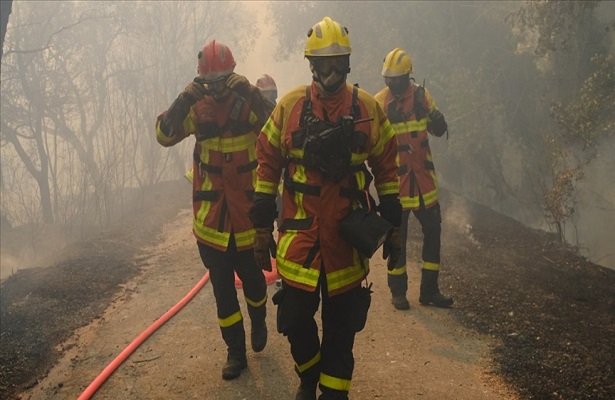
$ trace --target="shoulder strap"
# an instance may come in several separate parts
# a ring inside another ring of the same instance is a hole
[[[311,92],[310,87],[311,86],[306,86],[306,91],[304,101],[302,106],[302,110],[299,122],[300,126],[305,126],[307,117],[312,114]]]
[[[360,108],[358,104],[358,90],[359,86],[356,82],[353,86],[353,93],[351,110],[353,118],[353,119],[358,120],[361,116],[361,112]]]

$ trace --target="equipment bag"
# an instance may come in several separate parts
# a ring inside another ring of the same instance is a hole
[[[364,190],[367,200],[366,206],[361,202],[359,207],[351,211],[348,216],[344,218],[340,225],[340,236],[358,251],[364,257],[371,258],[376,251],[384,242],[388,233],[392,228],[391,224],[376,213],[368,192]]]

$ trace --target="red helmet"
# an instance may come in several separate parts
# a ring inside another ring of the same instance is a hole
[[[273,78],[267,74],[264,74],[257,80],[256,85],[258,87],[263,91],[277,91],[277,87],[275,82]]]
[[[204,46],[198,55],[198,72],[201,78],[206,82],[215,82],[223,79],[234,71],[236,64],[231,51],[225,44],[213,40],[204,45]]]

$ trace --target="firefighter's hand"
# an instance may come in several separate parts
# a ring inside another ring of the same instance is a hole
[[[251,94],[252,90],[251,84],[245,76],[234,73],[231,73],[227,79],[226,83],[229,88],[245,98],[249,98]]]
[[[276,243],[273,237],[272,230],[267,228],[256,228],[255,231],[254,247],[255,261],[263,270],[272,271],[271,257],[275,258],[277,249]]]
[[[399,227],[393,227],[389,233],[383,245],[383,258],[387,260],[387,266],[388,270],[393,270],[400,257],[402,248],[401,243],[401,238],[400,231]]]
[[[207,90],[203,84],[193,81],[187,85],[182,94],[186,102],[190,104],[190,106],[195,104],[196,102],[200,100],[208,94]]]

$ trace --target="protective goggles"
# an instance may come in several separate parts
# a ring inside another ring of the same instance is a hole
[[[345,56],[321,57],[310,57],[309,60],[315,70],[320,74],[325,76],[335,72],[339,74],[345,74],[350,72],[350,68],[349,57],[344,55]]]

